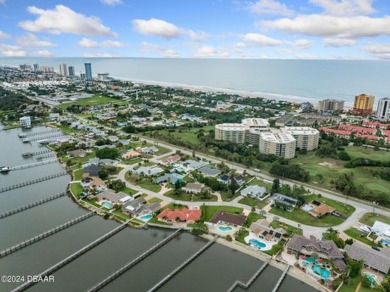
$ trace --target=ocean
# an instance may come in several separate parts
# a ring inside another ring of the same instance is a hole
[[[74,66],[77,73],[84,72],[84,62],[91,62],[94,77],[98,73],[108,73],[113,77],[149,83],[174,86],[173,85],[206,90],[226,91],[239,94],[296,101],[311,101],[315,103],[318,100],[328,98],[344,100],[348,104],[352,103],[355,95],[363,93],[376,96],[376,100],[390,95],[390,84],[387,79],[390,71],[390,62],[384,61],[317,60],[313,60],[225,59],[180,59],[146,58],[27,58],[0,58],[0,65],[18,66],[20,64],[32,64],[37,63],[41,66],[53,66],[55,71],[59,71],[59,64],[65,63],[69,66]]]

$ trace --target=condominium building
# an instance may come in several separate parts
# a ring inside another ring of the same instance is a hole
[[[40,70],[41,72],[46,73],[53,73],[54,71],[53,67],[42,66]]]
[[[267,154],[271,154],[288,159],[294,158],[295,156],[296,141],[294,137],[290,134],[282,132],[265,132],[260,134],[259,149],[260,153]]]
[[[39,72],[39,64],[33,64],[34,73],[35,72]]]
[[[285,127],[282,131],[290,134],[295,138],[296,142],[296,148],[300,149],[301,150],[306,150],[310,151],[315,149],[318,148],[319,141],[320,135],[319,131],[316,129],[308,127]]]
[[[361,115],[369,115],[373,112],[373,108],[375,97],[373,96],[369,96],[365,94],[360,94],[362,95],[355,96],[354,106],[352,111]]]
[[[98,73],[97,75],[97,79],[100,81],[108,81],[109,79],[109,73]]]
[[[215,126],[215,139],[218,140],[228,141],[242,144],[246,142],[255,145],[259,145],[259,132],[268,130],[269,124],[267,120],[259,118],[246,118],[248,119],[243,119],[241,123],[230,123],[220,124]]]
[[[383,98],[378,101],[378,105],[376,115],[377,119],[382,121],[386,121],[390,120],[390,98],[388,97],[384,98]]]
[[[339,111],[343,111],[344,105],[344,101],[331,99],[326,99],[318,102],[318,110],[322,112],[328,112]]]
[[[91,63],[84,63],[85,67],[85,80],[90,80],[94,79],[92,77],[92,70]]]
[[[69,76],[75,76],[75,70],[74,66],[69,66],[68,69]]]
[[[31,120],[30,116],[26,116],[22,117],[19,119],[21,127],[24,128],[31,128]]]
[[[234,123],[226,123],[224,124],[219,124],[215,126],[215,139],[217,140],[228,141],[236,143],[243,144],[245,141],[245,136],[246,126],[242,124]]]
[[[60,75],[62,76],[66,76],[68,75],[68,71],[67,66],[66,64],[61,64],[59,65]]]

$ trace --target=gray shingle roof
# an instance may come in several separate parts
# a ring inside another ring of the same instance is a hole
[[[371,267],[383,273],[387,274],[390,268],[390,254],[386,251],[386,248],[381,249],[384,251],[377,251],[371,248],[366,247],[360,244],[354,243],[351,245],[346,245],[344,249],[350,258],[357,260],[363,260],[366,265]]]

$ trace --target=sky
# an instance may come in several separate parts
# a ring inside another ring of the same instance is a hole
[[[45,57],[151,57],[184,58],[234,58],[311,59],[359,59],[379,60],[390,59],[390,0],[250,0],[246,1],[234,0],[0,0],[0,57],[36,56]]]

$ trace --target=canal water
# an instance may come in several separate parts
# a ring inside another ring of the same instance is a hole
[[[171,234],[174,231],[151,228],[144,230],[126,228],[66,265],[54,273],[55,283],[39,283],[28,289],[32,291],[86,291],[123,266]],[[62,260],[119,225],[115,222],[95,215],[74,225],[0,259],[0,275],[36,275]],[[226,291],[237,280],[247,282],[264,262],[231,249],[225,246],[215,243],[162,287],[159,291]],[[147,291],[204,246],[207,241],[187,233],[181,233],[148,257],[104,287],[102,291]],[[70,197],[66,196],[4,218],[0,220],[0,252],[12,246],[89,212],[73,202]],[[0,214],[42,199],[65,191],[71,176],[63,176],[54,179],[5,192],[0,193]],[[35,142],[24,144],[17,135],[21,129],[0,132],[0,166],[16,166],[36,162],[35,158],[24,159],[21,154],[28,151],[33,152],[46,150]],[[0,175],[0,188],[20,183],[64,171],[59,162],[15,171]],[[271,291],[283,271],[268,266],[248,290],[253,291]],[[287,275],[281,286],[279,291],[315,291],[313,288]],[[8,283],[0,282],[0,291],[9,291],[22,283]],[[45,130],[43,127],[31,129],[33,133]],[[33,136],[43,139],[51,134]]]

